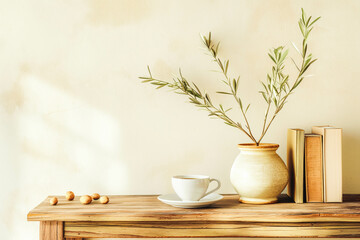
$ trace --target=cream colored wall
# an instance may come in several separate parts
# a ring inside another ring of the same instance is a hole
[[[221,55],[230,58],[231,73],[241,73],[241,94],[254,104],[249,112],[252,125],[259,134],[265,105],[257,92],[270,66],[266,53],[269,48],[284,44],[290,48],[292,56],[297,57],[289,41],[300,44],[301,37],[297,28],[297,21],[302,6],[309,13],[322,16],[311,37],[309,46],[319,61],[309,70],[314,76],[306,80],[291,98],[263,141],[280,143],[279,154],[285,159],[286,129],[293,126],[309,130],[312,125],[330,124],[344,128],[343,184],[345,193],[360,193],[360,110],[360,80],[360,1],[311,0],[303,1],[235,1],[146,1],[142,0],[112,1],[34,1],[2,1],[0,11],[0,135],[1,153],[0,170],[1,198],[0,211],[1,215],[0,230],[3,239],[38,239],[38,223],[26,222],[26,213],[49,194],[64,194],[69,188],[78,194],[98,192],[105,194],[159,194],[172,192],[169,179],[172,175],[184,173],[206,174],[220,179],[224,183],[220,193],[234,193],[229,181],[229,170],[238,151],[235,144],[249,141],[244,135],[217,120],[209,120],[206,114],[187,103],[183,96],[175,95],[165,90],[156,91],[150,86],[141,84],[137,77],[146,74],[146,64],[152,67],[154,75],[168,80],[180,66],[186,77],[211,93],[222,86],[219,80],[221,76],[208,70],[216,68],[200,47],[199,33],[213,32],[215,38],[222,41]],[[232,99],[213,97],[231,105]]]

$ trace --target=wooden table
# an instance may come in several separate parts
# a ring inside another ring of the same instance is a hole
[[[138,238],[149,237],[153,238],[170,237],[360,237],[360,195],[344,195],[344,203],[313,203],[299,204],[291,203],[286,195],[280,196],[279,203],[266,205],[239,204],[237,195],[225,195],[224,199],[209,208],[199,209],[185,209],[175,208],[164,204],[157,200],[155,196],[110,196],[110,203],[106,205],[101,204],[96,201],[89,205],[80,205],[78,197],[73,201],[68,201],[63,197],[58,197],[59,201],[57,206],[49,206],[49,197],[34,209],[30,211],[27,217],[28,221],[40,221],[40,240],[53,240],[109,237],[110,238]]]

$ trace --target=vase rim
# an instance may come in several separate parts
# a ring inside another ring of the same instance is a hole
[[[258,147],[255,143],[241,143],[243,144],[238,144],[238,148],[243,149],[256,149],[260,150],[263,149],[270,150],[275,149],[275,150],[279,148],[279,144],[271,143],[260,143]]]

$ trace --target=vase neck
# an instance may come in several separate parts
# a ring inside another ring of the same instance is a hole
[[[266,143],[261,143],[261,144],[257,146],[257,145],[253,143],[249,143],[247,144],[238,144],[238,147],[241,152],[245,153],[249,153],[256,154],[254,153],[261,154],[267,153],[271,152],[273,152],[275,153],[279,146],[278,144]]]

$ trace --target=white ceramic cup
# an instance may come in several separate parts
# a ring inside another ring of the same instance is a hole
[[[219,189],[221,185],[220,181],[216,179],[212,179],[208,176],[198,175],[180,175],[172,177],[172,185],[177,195],[184,201],[198,201],[202,198],[214,192]],[[210,182],[214,181],[217,182],[218,186],[214,189],[208,192],[206,192],[210,183]]]

